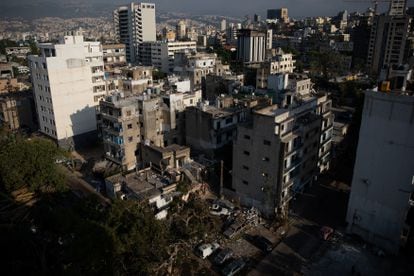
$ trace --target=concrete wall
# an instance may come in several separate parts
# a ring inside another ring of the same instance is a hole
[[[413,181],[414,169],[414,98],[409,96],[391,95],[379,92],[366,92],[362,121],[351,192],[347,213],[348,231],[359,235],[368,241],[393,253],[397,253],[400,246],[400,237],[409,206],[410,193],[414,191]]]
[[[232,188],[236,195],[236,198],[240,200],[241,204],[256,207],[267,216],[274,214],[276,205],[279,200],[278,196],[277,187],[279,180],[279,175],[280,141],[274,133],[274,122],[272,117],[266,116],[255,115],[253,121],[253,127],[238,126],[237,140],[233,143],[233,151]],[[265,140],[271,143],[269,145],[264,145]]]

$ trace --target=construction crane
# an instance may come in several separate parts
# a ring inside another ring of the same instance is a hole
[[[374,14],[377,14],[378,8],[379,3],[389,3],[393,0],[342,0],[345,2],[363,3],[372,3],[374,6]]]

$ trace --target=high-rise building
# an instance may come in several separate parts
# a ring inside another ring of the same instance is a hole
[[[348,232],[356,234],[367,241],[391,253],[398,253],[400,248],[404,245],[409,237],[413,235],[414,217],[414,134],[413,120],[414,100],[413,93],[389,91],[385,92],[369,91],[365,93],[365,101],[362,116],[357,153],[346,220],[348,224]]]
[[[95,109],[99,101],[105,94],[103,54],[100,42],[85,42],[81,34],[65,35],[58,44],[39,44],[40,56],[29,56],[33,88],[40,129],[41,132],[55,140],[64,147],[75,146],[94,138],[97,126]]]
[[[389,14],[400,13],[397,8],[398,1],[393,1],[391,4],[389,13],[376,16],[373,21],[368,52],[367,64],[369,72],[374,75],[379,75],[382,70],[387,70],[393,66],[391,65],[397,65],[402,64],[404,60],[405,48],[410,22],[410,18],[403,13],[402,15],[389,15]]]
[[[406,10],[407,6],[407,0],[391,0],[390,3],[388,15],[393,16],[401,16],[405,15]]]
[[[224,19],[222,20],[221,21],[220,25],[220,29],[222,32],[226,31],[227,27],[227,23],[225,19]]]
[[[266,34],[258,31],[247,29],[242,29],[238,31],[237,46],[237,56],[238,60],[245,62],[260,62],[265,59],[266,51]]]
[[[285,23],[289,22],[288,9],[286,8],[283,8],[279,9],[269,9],[267,12],[267,19],[271,20],[275,20],[276,19],[284,23]]]
[[[151,41],[156,41],[156,27],[155,4],[151,3],[131,3],[130,5],[117,8],[113,13],[116,37],[118,41],[126,45],[126,53],[127,61],[133,63],[137,62],[139,46],[142,42]]]
[[[182,40],[186,38],[187,34],[187,29],[186,22],[184,20],[180,20],[177,25],[176,28],[176,35],[178,40]]]

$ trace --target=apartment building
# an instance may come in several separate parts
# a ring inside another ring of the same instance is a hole
[[[126,58],[129,63],[137,63],[139,54],[139,45],[144,42],[149,41],[156,41],[156,27],[155,4],[151,3],[132,3],[127,6],[122,6],[113,11],[113,15],[116,37],[119,42],[125,44],[126,48]]]
[[[139,60],[142,65],[149,66],[153,66],[159,70],[165,73],[169,73],[173,72],[174,66],[174,54],[181,52],[188,52],[186,53],[196,52],[197,44],[195,41],[156,41],[152,42],[145,42],[140,45],[140,53]]]
[[[73,33],[63,37],[58,44],[45,43],[39,45],[41,56],[29,56],[29,61],[36,106],[39,122],[40,131],[56,141],[62,146],[67,147],[77,146],[95,140],[97,126],[96,121],[96,109],[99,100],[105,96],[105,87],[102,49],[99,42],[86,42],[81,35]]]
[[[33,94],[29,91],[25,91],[23,92],[0,93],[0,125],[12,131],[16,131],[24,128],[29,130],[34,131],[36,126],[36,116],[35,112]]]
[[[386,70],[394,65],[404,64],[404,56],[411,19],[405,13],[405,9],[401,10],[399,3],[405,1],[392,1],[390,8],[389,13],[376,16],[373,21],[368,51],[367,64],[369,72],[374,75],[380,75],[381,70]],[[386,76],[381,78],[386,79]]]
[[[162,148],[170,146],[174,144],[184,144],[184,109],[189,106],[194,106],[201,101],[201,91],[191,93],[171,93],[162,95],[152,94],[144,94],[137,96],[128,96],[124,93],[116,93],[100,102],[100,108],[102,120],[101,125],[104,147],[107,159],[119,165],[126,171],[136,168],[137,166],[141,168],[146,159],[142,155],[142,147],[145,146],[149,147]]]
[[[124,92],[126,96],[131,95],[139,95],[144,93],[145,91],[153,86],[153,67],[147,66],[136,66],[134,67],[127,67],[122,69],[122,74],[124,78],[119,80],[119,84],[120,90]]]
[[[288,23],[289,22],[288,9],[286,8],[281,8],[279,9],[271,9],[267,10],[267,19],[272,20],[277,20],[284,23]]]
[[[102,44],[103,55],[104,69],[106,73],[108,73],[109,76],[114,75],[115,71],[117,68],[125,66],[127,64],[126,59],[126,49],[124,44],[104,44],[103,46]]]
[[[197,53],[190,54],[186,53],[177,53],[175,56],[175,61],[174,74],[175,74],[183,78],[190,78],[191,90],[197,89],[201,89],[202,83],[207,75],[214,75],[221,76],[230,73],[229,65],[223,65],[220,59],[217,59],[217,54]]]
[[[214,158],[221,149],[226,146],[231,144],[236,136],[237,125],[242,122],[247,121],[249,110],[250,109],[236,106],[223,108],[219,108],[215,106],[211,106],[208,102],[204,102],[199,105],[200,106],[187,108],[185,112],[186,144],[190,146],[192,150],[203,153],[210,158]]]
[[[366,91],[362,116],[357,153],[346,220],[348,224],[347,232],[357,234],[368,242],[393,254],[397,254],[406,243],[409,238],[413,236],[414,218],[414,142],[413,138],[414,132],[413,122],[414,96],[413,92],[391,91],[380,92],[376,91]]]
[[[268,79],[270,75],[289,73],[293,73],[295,66],[295,61],[292,54],[288,53],[284,53],[282,49],[278,48],[272,58],[267,61],[257,64],[253,64],[249,66],[252,68],[257,68],[256,75],[256,88],[261,89],[268,89]]]
[[[319,152],[321,147],[325,147],[324,153],[330,149],[325,146],[332,137],[332,117],[329,113],[330,101],[326,95],[318,95],[309,88],[305,93],[300,93],[294,90],[288,90],[280,91],[281,103],[253,111],[252,118],[245,124],[239,125],[237,129],[237,138],[233,145],[233,152],[232,187],[225,191],[228,196],[238,200],[244,205],[257,207],[265,216],[283,216],[287,215],[290,200],[298,193],[302,192],[326,166],[327,158]],[[324,116],[329,117],[329,123],[322,123],[326,120]]]

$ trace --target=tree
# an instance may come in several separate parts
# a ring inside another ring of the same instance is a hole
[[[8,193],[24,188],[31,192],[40,193],[63,189],[64,185],[64,179],[63,175],[54,161],[64,155],[64,152],[59,149],[53,142],[40,138],[36,138],[29,140],[13,134],[9,134],[0,138],[0,189]]]

